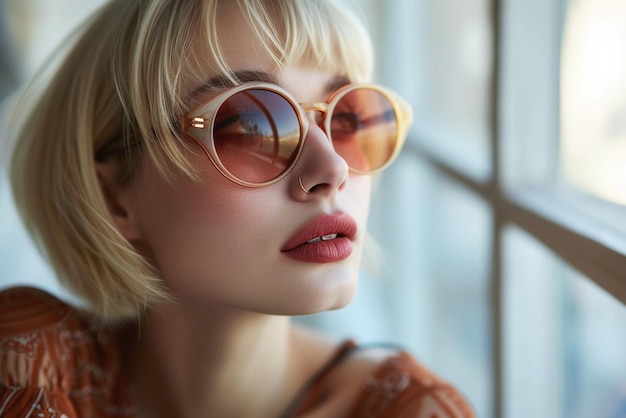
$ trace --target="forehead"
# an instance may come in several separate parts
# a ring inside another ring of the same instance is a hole
[[[255,68],[256,70],[269,73],[273,71],[276,65],[270,54],[261,40],[260,36],[249,24],[237,3],[237,2],[221,2],[219,13],[217,29],[220,46],[228,67],[236,71],[243,69]]]

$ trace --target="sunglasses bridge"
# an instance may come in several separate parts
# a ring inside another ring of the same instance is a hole
[[[312,120],[317,124],[323,121],[328,114],[328,110],[329,106],[328,103],[322,102],[301,102],[303,103],[298,103],[302,110],[305,116],[310,113],[314,113],[316,116],[312,116]]]

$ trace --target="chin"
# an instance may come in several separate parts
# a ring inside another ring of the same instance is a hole
[[[349,305],[353,300],[355,296],[358,282],[355,278],[336,287],[326,288],[321,290],[314,295],[310,295],[304,303],[299,304],[298,308],[299,312],[294,315],[310,315],[328,311],[339,310]]]

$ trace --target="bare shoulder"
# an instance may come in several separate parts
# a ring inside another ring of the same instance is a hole
[[[358,346],[354,343],[354,348],[350,354],[336,370],[329,382],[329,384],[334,392],[339,394],[352,403],[366,387],[372,383],[381,370],[386,369],[392,360],[398,357],[398,351],[390,348],[372,346],[367,348]]]
[[[327,361],[343,349],[348,348],[350,352],[337,370],[338,377],[349,379],[362,376],[373,370],[391,356],[399,351],[389,348],[372,346],[366,350],[358,349],[357,343],[352,343],[345,341],[338,341],[316,332],[305,328],[294,326],[293,329],[294,340],[296,340],[296,347],[301,350],[300,353],[316,364]],[[351,350],[352,346],[356,349]]]
[[[318,418],[345,417],[365,380],[392,353],[381,350],[371,350],[359,352],[355,343],[348,341],[339,342],[328,338],[321,334],[303,328],[293,327],[293,346],[298,358],[297,366],[300,371],[299,381],[305,382],[290,408],[291,413],[283,416],[297,416],[305,418]]]

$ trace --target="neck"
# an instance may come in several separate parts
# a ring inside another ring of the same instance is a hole
[[[181,306],[169,306],[157,312],[149,312],[141,324],[139,341],[135,349],[134,376],[140,408],[150,416],[173,416],[182,417],[215,416],[242,417],[278,416],[297,388],[298,372],[293,360],[288,318],[224,309],[204,310],[201,314],[193,313]]]

